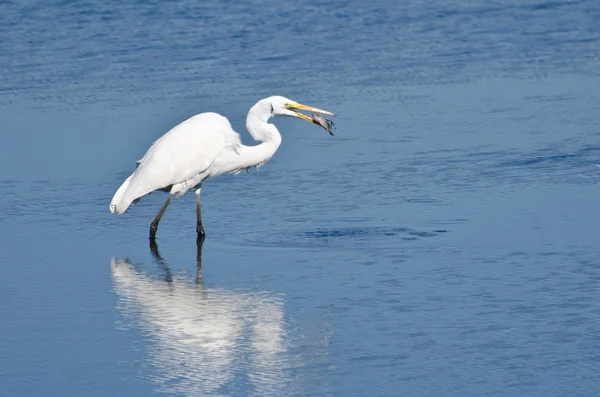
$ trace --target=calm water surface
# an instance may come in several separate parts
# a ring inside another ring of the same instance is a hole
[[[0,2],[0,242],[0,300],[0,396],[151,396],[591,396],[600,389],[600,277],[598,184],[600,180],[600,9],[595,1],[444,1],[373,2],[309,1],[301,3],[194,1],[163,2],[57,1]],[[244,126],[247,109],[259,99],[276,93],[338,113],[336,137],[298,120],[275,120],[284,138],[278,154],[258,172],[217,178],[203,188],[204,222],[209,238],[197,249],[193,194],[174,201],[162,220],[156,247],[148,245],[147,228],[166,196],[153,193],[119,218],[108,213],[109,200],[150,144],[169,128],[198,111],[222,112],[251,145]]]

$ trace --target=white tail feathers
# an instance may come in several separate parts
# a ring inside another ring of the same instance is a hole
[[[116,192],[111,201],[109,208],[111,213],[121,214],[125,212],[131,204],[133,200],[127,199],[125,194],[129,186],[130,180],[133,174],[127,178],[119,188]]]

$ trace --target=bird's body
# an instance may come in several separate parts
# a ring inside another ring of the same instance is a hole
[[[198,234],[204,236],[204,231],[201,224],[199,195],[201,183],[208,178],[230,172],[235,172],[255,166],[260,166],[271,158],[281,143],[281,136],[275,126],[266,121],[273,116],[281,115],[297,117],[311,121],[308,117],[291,109],[299,109],[330,113],[302,105],[283,97],[264,98],[251,108],[248,114],[246,125],[251,136],[260,144],[253,146],[243,145],[239,134],[234,131],[226,118],[216,113],[202,113],[192,117],[174,127],[154,142],[143,157],[138,163],[138,167],[120,186],[110,203],[110,212],[121,214],[127,210],[130,205],[153,191],[161,190],[170,192],[168,199],[151,226],[150,238],[154,238],[161,216],[174,195],[182,195],[196,186]]]
[[[126,211],[132,202],[154,191],[168,188],[171,194],[183,195],[192,188],[198,185],[206,178],[233,170],[234,164],[229,159],[228,152],[240,152],[242,144],[239,134],[233,131],[229,122],[226,118],[215,113],[203,113],[192,117],[176,126],[154,142],[142,159],[138,161],[138,167],[119,189],[111,202],[111,211],[121,214]]]

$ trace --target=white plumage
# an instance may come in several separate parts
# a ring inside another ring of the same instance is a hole
[[[214,166],[210,169],[214,162],[219,163],[218,157],[229,151],[239,152],[241,145],[240,135],[233,131],[229,122],[226,118],[215,113],[204,113],[192,117],[173,128],[155,142],[138,163],[137,169],[126,180],[116,193],[110,205],[111,212],[120,214],[126,211],[133,201],[151,192],[171,186],[170,193],[181,195],[200,183],[213,172],[217,171]],[[223,167],[217,174],[230,171]]]
[[[116,192],[109,206],[111,212],[121,214],[127,210],[133,202],[154,191],[161,190],[169,191],[169,198],[151,225],[150,237],[154,238],[158,223],[173,195],[182,195],[192,188],[197,187],[196,195],[197,203],[197,229],[200,237],[205,236],[201,223],[199,194],[201,183],[208,178],[229,172],[236,172],[254,166],[259,166],[270,159],[281,143],[281,137],[276,127],[267,122],[272,116],[290,116],[313,122],[311,118],[294,110],[297,109],[333,115],[333,113],[303,105],[282,96],[273,96],[257,102],[249,111],[246,124],[249,134],[261,144],[253,146],[242,145],[240,135],[234,131],[226,118],[216,113],[202,113],[192,117],[176,126],[154,142],[143,157],[138,163],[138,167],[123,183]]]

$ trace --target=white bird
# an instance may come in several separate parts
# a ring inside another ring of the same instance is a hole
[[[241,143],[240,135],[233,130],[227,118],[212,112],[198,114],[177,125],[155,141],[138,163],[136,170],[126,179],[116,192],[109,206],[111,213],[123,214],[132,203],[139,201],[143,196],[157,190],[170,192],[168,198],[150,225],[150,239],[154,239],[161,218],[174,195],[183,195],[190,189],[195,188],[197,223],[196,228],[199,240],[204,240],[205,234],[201,220],[200,193],[202,182],[209,178],[225,173],[235,173],[254,166],[259,167],[271,158],[281,144],[282,138],[276,127],[267,121],[273,116],[289,116],[320,124],[296,109],[336,116],[333,113],[301,104],[281,96],[273,96],[258,101],[248,112],[246,126],[253,139],[261,143],[254,146],[246,146]]]

